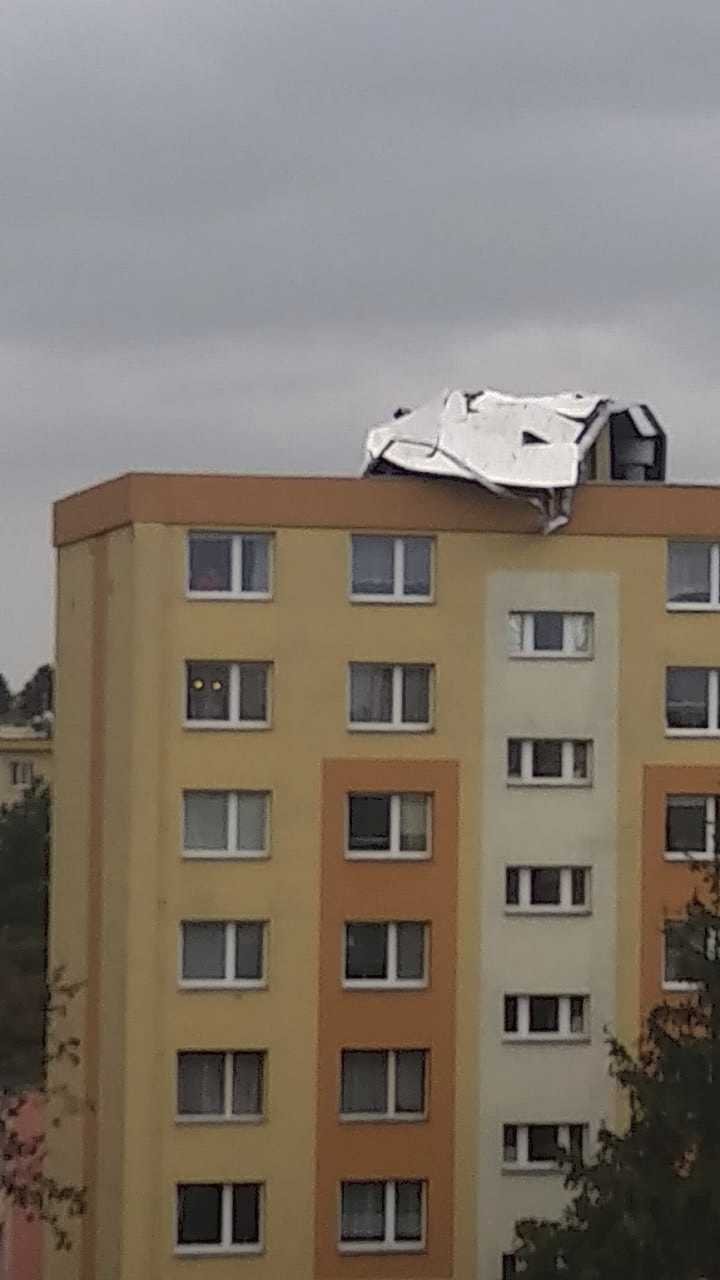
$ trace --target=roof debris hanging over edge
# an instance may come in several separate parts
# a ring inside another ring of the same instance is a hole
[[[525,500],[541,512],[544,533],[566,525],[570,517],[574,490],[583,478],[583,463],[606,424],[610,428],[614,478],[638,481],[664,478],[665,435],[648,406],[615,401],[609,398],[568,393],[538,397],[515,397],[487,389],[477,392],[445,391],[436,399],[415,410],[398,410],[392,421],[370,430],[367,437],[365,473],[398,472],[474,481],[496,495]]]

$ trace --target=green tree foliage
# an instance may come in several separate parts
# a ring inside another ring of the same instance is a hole
[[[17,698],[16,707],[21,717],[27,720],[43,715],[53,709],[54,675],[52,667],[48,663],[39,667],[22,688]]]
[[[6,716],[13,706],[13,696],[10,687],[4,674],[0,673],[0,717]]]
[[[609,1041],[610,1071],[624,1096],[630,1123],[622,1135],[603,1128],[595,1157],[587,1164],[562,1156],[571,1201],[559,1221],[524,1220],[515,1226],[520,1245],[515,1258],[522,1280],[548,1280],[559,1275],[575,1280],[712,1280],[720,1279],[720,920],[717,870],[709,878],[711,892],[697,893],[687,907],[687,930],[682,959],[684,973],[699,985],[685,997],[658,1005],[649,1013],[638,1049],[634,1053],[615,1039]]]

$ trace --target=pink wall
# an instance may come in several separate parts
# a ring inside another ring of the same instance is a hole
[[[27,1222],[24,1213],[9,1205],[2,1215],[2,1234],[0,1240],[0,1280],[41,1280],[43,1228],[39,1221]],[[36,1096],[30,1096],[15,1123],[19,1137],[30,1140],[42,1132],[42,1101]]]

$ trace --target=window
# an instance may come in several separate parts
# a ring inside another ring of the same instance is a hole
[[[353,858],[425,858],[430,853],[430,796],[419,793],[376,794],[355,793],[348,795],[348,809],[347,856]]]
[[[518,1276],[520,1272],[516,1255],[514,1252],[504,1252],[502,1256],[501,1280],[514,1280]]]
[[[503,1127],[503,1166],[505,1170],[551,1170],[557,1168],[558,1156],[564,1151],[583,1159],[586,1142],[586,1126],[581,1124],[538,1124],[522,1125],[510,1124]]]
[[[32,761],[11,761],[10,768],[11,785],[18,787],[26,787],[31,785],[34,779],[34,769]]]
[[[265,923],[258,921],[233,922],[185,921],[181,929],[181,982],[183,986],[202,988],[225,987],[259,987],[265,985]]]
[[[255,1051],[219,1052],[204,1052],[188,1051],[177,1054],[177,1114],[181,1120],[221,1120],[260,1119],[263,1109],[264,1052]]]
[[[208,858],[227,857],[261,857],[266,855],[268,848],[269,793],[248,791],[185,791],[184,796],[184,852],[186,857]]]
[[[698,985],[706,960],[716,960],[720,954],[718,950],[718,937],[715,930],[704,930],[692,921],[686,920],[665,921],[663,943],[663,987],[668,990],[682,990],[693,989]]]
[[[187,684],[186,717],[188,723],[216,726],[254,728],[266,728],[269,722],[268,690],[270,664],[263,662],[220,662],[190,661],[186,664]]]
[[[719,670],[697,667],[670,667],[666,673],[666,721],[668,730],[679,736],[692,736],[700,734],[716,735],[720,733],[719,710]]]
[[[432,538],[415,536],[352,535],[351,595],[353,599],[369,602],[391,601],[397,603],[427,602],[432,596]]]
[[[537,612],[511,612],[509,616],[510,638],[510,655],[517,657],[568,658],[591,658],[593,649],[593,615],[589,613],[577,613],[541,611]]]
[[[344,1050],[342,1054],[341,1073],[341,1116],[357,1120],[410,1120],[424,1117],[425,1111],[426,1050],[405,1049],[401,1050]]]
[[[427,665],[410,664],[350,663],[350,724],[353,728],[427,730],[430,726],[431,716],[430,701],[431,667]]]
[[[702,611],[720,608],[720,543],[689,542],[669,542],[668,549],[667,601],[669,609]]]
[[[592,744],[585,740],[549,739],[509,739],[507,757],[508,782],[517,785],[565,785],[569,786],[590,785],[592,770]]]
[[[588,1010],[589,1001],[586,996],[509,995],[504,997],[504,1032],[506,1038],[522,1040],[568,1040],[588,1038],[589,1027]]]
[[[271,593],[271,535],[260,533],[235,534],[193,532],[188,537],[188,591],[190,595],[208,598],[221,598],[268,599]]]
[[[585,913],[590,910],[590,869],[586,867],[515,867],[506,867],[505,899],[506,910],[514,913],[560,914]]]
[[[340,1251],[357,1252],[393,1251],[400,1252],[421,1251],[424,1247],[426,1186],[421,1180],[343,1182],[341,1187]]]
[[[666,828],[665,855],[668,860],[679,860],[687,857],[713,859],[718,851],[718,797],[711,795],[668,795],[666,799]]]
[[[418,988],[427,985],[427,947],[426,942],[427,926],[421,922],[404,921],[391,923],[369,922],[349,922],[345,928],[344,961],[344,985],[361,988],[396,987]]]
[[[258,1183],[182,1183],[177,1186],[177,1225],[176,1248],[178,1252],[194,1254],[259,1252],[262,1242],[262,1186]]]

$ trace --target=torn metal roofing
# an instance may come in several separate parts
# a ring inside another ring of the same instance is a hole
[[[647,405],[622,403],[605,397],[568,393],[539,397],[516,397],[489,390],[477,392],[449,391],[416,410],[398,410],[393,420],[368,432],[366,473],[394,471],[473,481],[500,496],[527,500],[541,512],[546,533],[568,522],[574,488],[584,479],[583,463],[606,425],[611,432],[612,478],[641,481],[664,478],[664,433]]]

